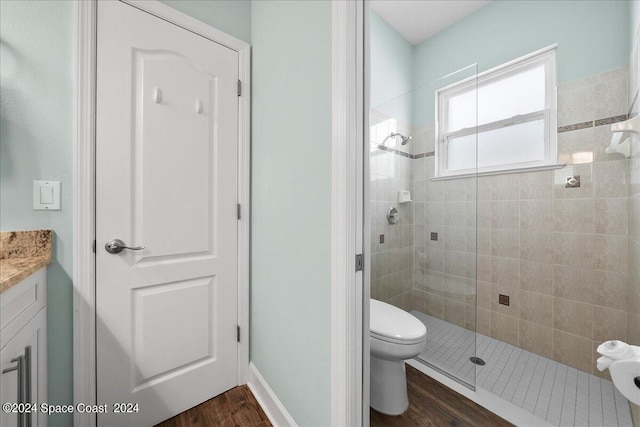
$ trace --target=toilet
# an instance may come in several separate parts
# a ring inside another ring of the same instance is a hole
[[[406,376],[404,361],[420,354],[425,347],[427,330],[424,324],[414,316],[398,307],[371,298],[370,305],[370,406],[377,411],[389,415],[399,415],[406,411],[408,403]]]

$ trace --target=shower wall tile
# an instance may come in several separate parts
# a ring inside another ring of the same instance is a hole
[[[628,277],[626,273],[618,273],[607,271],[594,270],[594,303],[600,306],[621,310],[626,310],[627,302],[627,295]]]
[[[485,335],[490,336],[491,332],[491,311],[481,308],[477,308],[477,321],[476,325],[478,333]]]
[[[510,257],[519,257],[520,244],[519,237],[517,230],[503,229],[491,229],[491,255],[495,256]]]
[[[594,156],[594,136],[595,134],[593,127],[567,132],[558,133],[558,163],[574,164],[589,163],[593,162]]]
[[[519,222],[519,201],[493,201],[491,204],[491,227],[495,229],[499,228],[512,229],[518,228]]]
[[[547,200],[552,198],[552,185],[554,177],[553,171],[538,171],[536,172],[527,172],[516,175],[519,177],[519,198],[522,200]]]
[[[594,261],[594,269],[623,273],[627,270],[627,237],[615,235],[601,235],[599,234],[594,236],[594,246],[599,249],[595,252]]]
[[[586,233],[593,233],[594,229],[594,199],[578,199],[576,200],[553,200],[553,209],[554,231],[563,232]]]
[[[431,293],[426,293],[425,306],[425,313],[441,319],[445,318],[444,317],[444,298],[440,295],[435,294]]]
[[[594,232],[600,234],[611,234],[626,235],[628,226],[628,207],[629,202],[627,198],[616,198],[612,199],[594,199]]]
[[[492,257],[490,265],[491,271],[491,277],[492,283],[499,285],[511,287],[519,287],[520,279],[520,261],[514,258]]]
[[[477,178],[477,201],[487,201],[491,200],[491,176],[482,176]]]
[[[553,260],[553,252],[548,249],[553,243],[553,233],[542,231],[542,232],[522,230],[520,233],[520,259],[532,261],[551,263]]]
[[[443,231],[444,241],[444,246],[446,250],[453,251],[464,252],[466,251],[467,229],[466,227],[461,227],[445,226]]]
[[[505,315],[492,311],[491,314],[490,336],[513,345],[518,345],[518,318]]]
[[[566,299],[553,297],[553,328],[586,338],[592,339],[593,333],[594,307],[592,304],[584,303]]]
[[[554,225],[554,214],[552,201],[548,199],[547,200],[541,199],[543,200],[521,200],[519,203],[519,227],[522,230],[537,231],[553,231]]]
[[[594,163],[593,167],[594,185],[594,197],[598,198],[619,197],[626,197],[628,189],[627,186],[627,172],[628,164],[627,160],[618,160],[614,161]]]
[[[592,345],[591,340],[575,335],[557,330],[553,330],[553,359],[589,373],[592,365]]]
[[[553,288],[553,265],[548,263],[534,262],[532,261],[520,260],[520,289],[551,295]]]
[[[492,202],[488,201],[478,201],[477,204],[477,221],[478,227],[485,228],[491,228],[492,224],[492,214],[491,216],[492,208]]]
[[[558,116],[557,118],[558,126],[562,126],[594,120],[596,114],[595,89],[595,82],[592,84],[587,84],[581,87],[574,88],[570,85],[560,85],[558,88],[557,104],[558,110]]]
[[[593,303],[594,297],[594,269],[578,268],[560,265],[554,265],[553,272],[553,295],[557,297],[562,298],[589,303]]]
[[[493,291],[493,285],[489,282],[481,281],[479,280],[477,284],[477,303],[478,307],[488,310],[492,309],[492,298],[494,294]]]
[[[491,187],[490,192],[491,200],[518,200],[519,188],[519,181],[517,175],[509,174],[503,175],[495,175],[490,177]]]
[[[520,309],[519,318],[526,321],[536,323],[534,324],[550,327],[552,326],[552,318],[553,298],[549,295],[526,291],[520,291]]]
[[[430,201],[425,203],[425,216],[424,223],[431,225],[445,225],[445,203],[441,201]]]
[[[464,323],[463,327],[469,330],[476,330],[477,324],[477,319],[476,321],[477,313],[477,309],[475,304],[471,303],[466,303],[468,304],[464,304]]]
[[[564,265],[582,268],[593,268],[594,248],[593,235],[589,234],[579,234],[555,232],[553,235],[553,241],[552,245],[554,250],[553,261],[556,264]]]
[[[594,319],[593,340],[602,342],[609,340],[619,340],[627,342],[627,315],[626,311],[613,309],[599,306],[594,306]]]
[[[444,298],[444,320],[448,322],[452,323],[458,326],[464,327],[465,321],[465,306],[468,305],[450,298]]]
[[[478,255],[491,255],[491,228],[477,228],[477,243],[476,250]]]
[[[552,345],[553,341],[553,329],[547,326],[543,326],[538,323],[529,322],[521,319],[518,324],[519,326],[519,347],[525,350],[530,351],[548,358],[553,358],[553,349]]]
[[[600,75],[600,80],[595,86],[595,98],[597,101],[595,111],[596,117],[601,118],[613,117],[619,115],[626,114],[628,110],[627,94],[628,90],[627,86],[628,74],[623,67],[621,68],[604,73]]]

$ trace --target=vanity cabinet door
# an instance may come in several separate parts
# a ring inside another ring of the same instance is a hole
[[[0,379],[0,403],[34,403],[38,405],[45,403],[46,395],[46,312],[42,310],[0,350],[0,368],[2,372]],[[0,425],[4,427],[42,427],[46,426],[46,415],[41,414],[37,411],[20,415],[0,410]],[[17,364],[22,364],[19,370]]]

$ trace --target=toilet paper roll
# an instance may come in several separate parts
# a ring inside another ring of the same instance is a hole
[[[634,352],[632,348],[627,343],[617,340],[611,340],[603,343],[598,346],[597,351],[600,355],[611,359],[616,360],[626,359],[634,356]]]

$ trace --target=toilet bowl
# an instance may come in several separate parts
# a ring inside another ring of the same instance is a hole
[[[370,347],[371,351],[370,380],[370,406],[377,411],[389,415],[400,415],[408,408],[407,386],[404,360],[412,358],[421,353],[426,343],[426,326],[414,316],[403,310],[378,300],[370,299]]]

